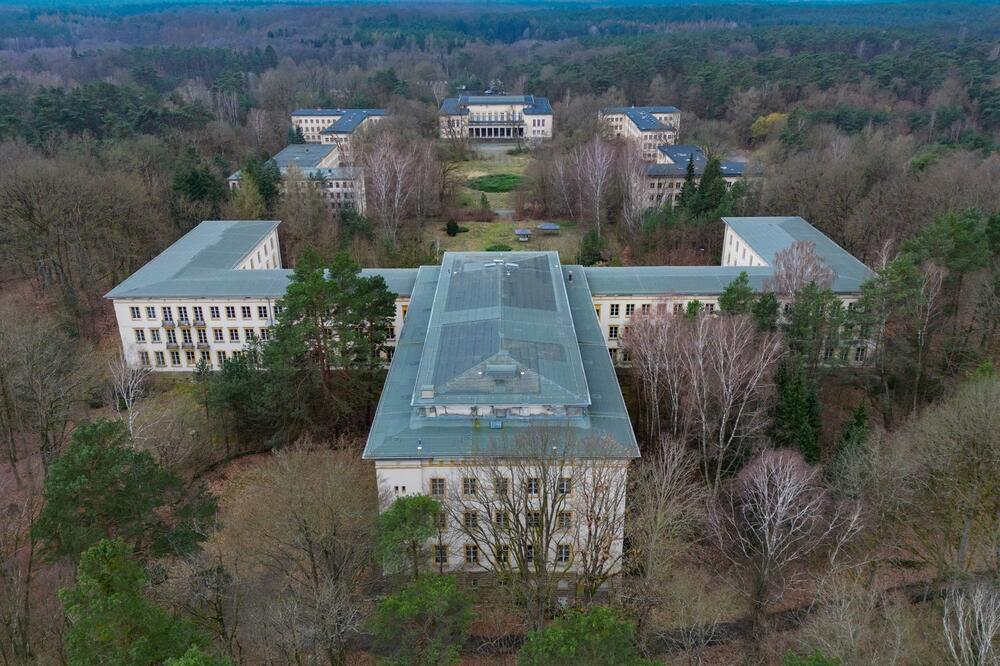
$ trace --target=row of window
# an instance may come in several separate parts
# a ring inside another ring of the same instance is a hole
[[[529,528],[540,528],[542,524],[542,516],[540,511],[526,511],[525,516],[525,526]],[[477,511],[465,511],[463,515],[462,525],[467,529],[476,529],[479,525],[479,515]],[[562,511],[557,514],[556,524],[558,529],[568,529],[572,527],[572,511]],[[494,524],[500,527],[505,527],[509,525],[509,514],[505,511],[495,511],[492,516]],[[447,516],[444,512],[437,514],[436,527],[443,529],[447,528]]]
[[[265,341],[269,339],[270,329],[266,328],[246,328],[242,329],[236,328],[223,329],[219,328],[211,329],[213,342],[222,343],[227,341],[231,343],[250,342],[260,339]],[[136,343],[157,343],[164,342],[164,336],[166,344],[178,344],[177,332],[172,328],[163,329],[164,333],[158,328],[148,329],[147,337],[147,329],[137,328],[133,330]],[[194,344],[196,339],[198,344],[209,344],[208,328],[197,328],[193,336],[191,329],[181,329],[180,342],[187,345]]]
[[[620,304],[613,303],[609,305],[609,316],[612,318],[617,318],[621,316],[621,311]],[[624,316],[629,317],[633,316],[636,308],[636,304],[630,303],[625,305]],[[672,307],[672,312],[674,315],[683,313],[686,303],[674,303]],[[647,303],[639,304],[641,314],[645,316],[650,314],[651,308],[651,304]],[[703,303],[702,307],[705,312],[710,314],[715,312],[715,303]],[[661,316],[667,313],[667,303],[657,303],[657,314]],[[602,310],[602,305],[598,303],[594,307],[599,318]],[[616,331],[619,326],[612,326]],[[617,334],[615,334],[608,337],[617,337]]]
[[[570,563],[572,559],[572,547],[567,544],[558,544],[556,548],[556,562],[564,564]],[[479,546],[469,543],[465,548],[465,564],[478,564],[480,560]],[[497,563],[504,564],[510,564],[510,547],[506,545],[501,545],[495,549],[494,556]],[[435,545],[434,550],[434,558],[436,564],[448,564],[448,545]],[[524,555],[525,563],[533,563],[533,545],[526,545]]]
[[[131,319],[136,320],[142,319],[144,313],[146,319],[170,322],[188,323],[193,320],[189,316],[189,307],[185,306],[176,306],[176,321],[174,306],[163,306],[159,307],[160,318],[157,314],[158,308],[154,306],[146,306],[142,308],[138,306],[130,306],[130,313]],[[254,310],[253,306],[209,306],[208,311],[210,320],[219,320],[224,310],[226,320],[236,319],[238,310],[241,319],[253,319]],[[205,308],[201,306],[192,306],[190,310],[190,314],[195,322],[205,322]],[[256,307],[257,319],[271,320],[268,306],[260,305]],[[274,310],[276,315],[280,314],[282,306],[275,306]]]
[[[188,350],[182,353],[178,351],[156,351],[152,353],[145,351],[139,351],[139,360],[141,365],[147,367],[167,367],[168,363],[172,367],[182,367],[182,360],[185,367],[195,367],[201,360],[210,365],[212,364],[212,355],[210,351],[203,350],[199,352]],[[216,366],[221,368],[231,357],[236,358],[242,355],[243,351],[234,351],[231,355],[224,351],[216,351]]]
[[[431,478],[430,483],[430,495],[439,498],[446,496],[446,478]],[[462,481],[462,494],[467,496],[476,495],[479,491],[479,480],[474,477],[464,477]],[[505,477],[497,477],[493,482],[494,492],[500,496],[509,494],[509,479]],[[535,477],[525,479],[524,488],[527,495],[538,495],[540,491],[540,479]],[[572,479],[568,477],[560,477],[557,482],[557,492],[561,495],[569,495],[572,491]]]

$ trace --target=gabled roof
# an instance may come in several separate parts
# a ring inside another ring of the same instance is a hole
[[[545,115],[554,113],[548,98],[529,95],[463,95],[455,98],[447,98],[443,100],[439,109],[439,115],[465,115],[469,113],[467,106],[471,104],[480,105],[494,105],[498,106],[525,105],[521,112],[526,115]]]
[[[669,130],[675,129],[672,125],[662,122],[652,114],[680,113],[680,110],[672,106],[651,106],[643,107],[629,106],[627,107],[606,107],[600,110],[602,114],[623,114],[631,120],[638,130],[643,131]]]
[[[329,126],[320,132],[322,134],[349,134],[355,131],[359,125],[369,118],[374,117],[381,117],[387,114],[386,109],[346,109],[344,113]]]
[[[284,295],[292,271],[287,269],[262,269],[240,270],[235,267],[279,225],[277,221],[226,221],[203,221],[104,296],[110,299],[240,297],[255,298],[279,298]],[[367,269],[360,271],[363,276],[382,275],[389,289],[402,296],[410,295],[416,275],[416,269]]]
[[[671,162],[650,164],[646,166],[647,175],[655,177],[685,177],[689,160],[693,161],[695,175],[699,177],[703,174],[708,159],[701,148],[695,145],[663,145],[657,149],[666,156]],[[743,176],[747,168],[747,161],[731,159],[720,162],[720,166],[723,176],[736,177]]]
[[[553,252],[446,253],[431,309],[424,347],[412,399],[412,406],[452,404],[471,405],[588,405],[590,400],[557,254]]]
[[[318,167],[332,153],[339,149],[335,144],[306,143],[288,145],[271,159],[278,167],[283,177],[288,175],[291,169],[295,169],[306,178],[317,178],[327,180],[341,179],[346,180],[353,180],[362,177],[362,170],[358,167]],[[240,180],[242,176],[242,171],[235,171],[228,180]]]
[[[655,106],[633,106],[611,107],[605,107],[601,109],[601,114],[623,114],[634,110],[661,114],[672,113],[681,113],[680,109],[674,106],[665,105]]]

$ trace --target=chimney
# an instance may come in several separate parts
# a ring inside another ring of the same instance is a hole
[[[573,271],[569,269],[567,278],[568,282],[572,282],[573,280]]]

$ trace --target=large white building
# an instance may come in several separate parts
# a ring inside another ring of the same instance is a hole
[[[384,118],[387,114],[386,109],[346,109],[314,108],[312,109],[297,109],[291,113],[291,121],[294,127],[299,130],[307,143],[319,143],[336,146],[338,165],[354,165],[354,142],[358,133],[366,130]]]
[[[647,106],[643,107],[629,106],[627,107],[605,107],[600,110],[599,117],[612,136],[635,141],[639,146],[644,159],[651,162],[656,160],[659,147],[676,143],[680,126],[680,110],[672,106]]]
[[[439,111],[440,138],[452,139],[462,138],[480,141],[505,141],[510,142],[522,140],[530,142],[551,138],[553,130],[553,110],[547,98],[530,95],[463,95],[459,97],[443,99]]]
[[[283,187],[308,188],[317,190],[328,203],[333,212],[349,207],[364,215],[366,209],[366,195],[363,168],[354,166],[342,166],[339,161],[341,154],[336,144],[291,144],[271,158],[281,172]],[[229,189],[239,189],[242,176],[241,171],[237,171],[228,178]]]
[[[870,270],[800,217],[724,217],[725,233],[720,266],[587,267],[561,264],[555,252],[446,253],[440,265],[408,269],[363,269],[362,275],[381,275],[396,296],[389,371],[363,456],[375,463],[380,484],[390,497],[427,493],[449,506],[429,565],[462,573],[475,582],[518,560],[521,566],[541,552],[529,545],[516,551],[495,536],[514,519],[528,522],[526,534],[546,534],[547,560],[570,580],[580,573],[586,551],[596,542],[613,570],[622,550],[626,468],[639,453],[614,369],[622,339],[634,316],[683,312],[693,300],[711,314],[726,286],[745,271],[754,289],[762,290],[774,273],[775,254],[799,241],[807,241],[836,276],[831,287],[845,303],[855,302]],[[112,301],[125,355],[129,362],[165,372],[192,372],[201,360],[216,368],[242,352],[249,341],[268,338],[292,271],[282,268],[276,221],[205,221],[107,294]],[[595,540],[592,510],[596,489],[612,493],[602,511],[612,512],[612,529]],[[867,342],[847,340],[839,351],[847,362],[864,361]],[[541,519],[553,521],[543,530],[534,528]]]

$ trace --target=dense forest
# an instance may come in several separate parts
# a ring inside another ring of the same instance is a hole
[[[286,4],[56,3],[45,0],[0,8],[0,665],[47,664],[523,663],[528,664],[1000,664],[1000,383],[996,373],[1000,303],[1000,7],[994,2],[578,4]],[[776,294],[755,294],[739,279],[720,298],[720,316],[687,315],[634,330],[625,342],[636,362],[619,373],[643,456],[631,473],[625,575],[612,598],[563,611],[528,584],[502,592],[466,590],[451,577],[413,573],[442,508],[427,498],[397,503],[381,516],[374,470],[358,458],[385,374],[377,354],[341,356],[320,369],[302,359],[329,334],[299,323],[332,311],[338,340],[358,336],[381,349],[393,302],[383,283],[357,278],[357,266],[413,266],[440,262],[439,237],[493,221],[498,194],[469,190],[462,171],[476,160],[474,146],[438,139],[437,109],[444,96],[489,88],[549,97],[555,110],[555,137],[545,144],[512,149],[523,168],[503,195],[515,220],[559,219],[581,232],[571,260],[600,265],[717,264],[724,215],[800,215],[873,269],[856,307],[843,310],[821,278],[787,287],[782,317]],[[204,219],[280,219],[284,265],[296,268],[283,319],[270,343],[214,372],[168,381],[127,367],[106,292]],[[390,116],[357,149],[368,174],[391,167],[396,203],[369,186],[368,214],[331,213],[314,192],[284,187],[269,158],[297,138],[288,116],[297,107],[386,107]],[[626,147],[604,134],[597,109],[625,104],[675,105],[682,110],[679,143],[700,145],[711,159],[701,182],[688,182],[675,208],[637,210]],[[647,363],[653,352],[685,359],[739,342],[740,359],[760,365],[756,381],[740,385],[746,409],[733,424],[703,416],[725,412],[726,378]],[[854,330],[873,342],[864,366],[822,362],[828,340]],[[726,190],[717,165],[730,155],[746,159],[760,176]],[[782,542],[768,543],[748,515],[770,510]],[[696,384],[718,391],[700,402],[684,389]],[[772,487],[789,494],[779,508],[767,505]],[[244,173],[241,189],[230,190],[226,179],[237,169]],[[712,439],[739,446],[708,452]]]

